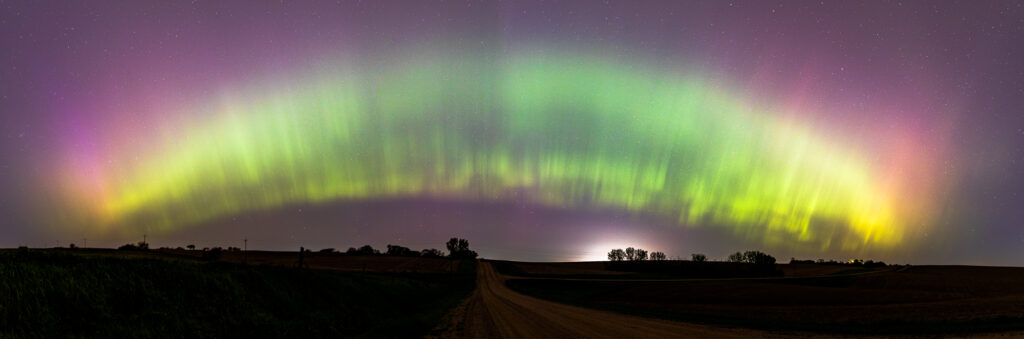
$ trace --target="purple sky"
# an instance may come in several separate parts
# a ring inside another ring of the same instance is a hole
[[[928,169],[945,183],[935,218],[919,237],[924,245],[875,258],[890,262],[1024,265],[1024,126],[1024,10],[1020,1],[612,1],[479,2],[475,1],[219,1],[215,2],[111,1],[0,1],[0,246],[50,246],[81,241],[83,234],[46,224],[57,198],[41,188],[58,180],[51,175],[69,140],[77,137],[68,126],[86,126],[93,134],[142,132],[156,108],[180,107],[263,78],[287,75],[340,54],[383,60],[432,41],[446,41],[454,48],[480,50],[498,55],[528,48],[554,53],[568,46],[578,50],[600,51],[602,57],[639,64],[696,69],[725,77],[721,80],[752,98],[856,114],[822,114],[803,118],[814,126],[834,126],[861,134],[905,135],[935,157]],[[321,248],[397,243],[416,248],[441,247],[448,236],[467,236],[485,257],[531,260],[575,260],[594,257],[592,247],[633,243],[676,256],[699,252],[720,258],[732,251],[758,247],[760,243],[711,229],[684,228],[659,218],[591,208],[563,209],[513,202],[481,202],[401,198],[309,206],[300,205],[222,217],[150,237],[154,246],[238,246],[237,233],[247,233],[252,247],[272,249]],[[768,249],[778,257],[831,257],[839,254],[789,250],[783,246]],[[113,246],[136,239],[119,235],[93,235],[90,245]]]

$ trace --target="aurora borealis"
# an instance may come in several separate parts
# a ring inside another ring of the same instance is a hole
[[[827,250],[833,240],[845,248],[898,245],[907,226],[925,216],[900,209],[898,191],[883,181],[885,168],[806,129],[759,116],[758,108],[716,90],[700,80],[668,78],[649,72],[621,70],[624,66],[570,57],[515,57],[496,66],[479,64],[472,58],[446,57],[444,62],[416,63],[381,74],[371,81],[351,74],[323,72],[323,80],[300,75],[296,89],[263,89],[224,98],[208,107],[210,118],[177,126],[174,122],[165,124],[171,130],[157,146],[143,145],[155,155],[123,166],[103,166],[83,160],[71,167],[99,169],[82,178],[80,171],[71,175],[66,186],[89,183],[75,194],[84,213],[102,228],[145,222],[158,229],[183,227],[215,217],[296,203],[418,195],[500,200],[514,193],[528,194],[536,203],[568,207],[610,207],[677,217],[681,225],[718,224],[773,241],[808,242]],[[140,154],[130,147],[113,153]],[[69,156],[91,152],[74,149]]]
[[[990,157],[992,140],[962,126],[978,97],[957,92],[949,74],[964,74],[921,58],[921,50],[960,48],[904,32],[936,26],[942,20],[874,23],[895,42],[854,34],[864,23],[839,17],[865,18],[888,7],[809,2],[701,4],[475,3],[264,3],[249,7],[229,3],[178,5],[138,3],[125,16],[109,17],[119,9],[107,4],[76,4],[48,13],[56,4],[19,4],[17,14],[5,9],[3,45],[9,58],[27,64],[25,35],[73,36],[71,43],[40,47],[39,62],[6,71],[4,92],[42,94],[5,97],[5,161],[16,166],[2,182],[25,191],[9,211],[5,236],[85,238],[115,242],[144,233],[175,240],[175,234],[200,235],[232,219],[305,207],[351,215],[352,206],[381,203],[401,212],[404,201],[445,201],[444,211],[482,209],[479,204],[514,205],[517,212],[493,212],[494,226],[477,210],[471,219],[444,212],[451,229],[478,235],[484,256],[501,255],[520,244],[494,234],[517,233],[516,240],[544,233],[533,218],[525,224],[508,221],[508,213],[569,213],[588,223],[551,222],[559,234],[603,233],[588,237],[610,243],[639,223],[648,223],[643,239],[676,252],[671,238],[712,231],[721,243],[805,256],[889,256],[913,261],[952,243],[985,241],[975,230],[1007,229],[1010,244],[1024,239],[1012,216],[973,209],[962,195],[987,177],[969,155]],[[283,241],[262,240],[270,248],[312,243],[343,247],[352,241],[389,242],[381,237],[322,239],[336,228],[348,233],[387,227],[415,244],[444,236],[445,228],[417,236],[416,218],[346,225],[327,217],[274,218]],[[809,11],[837,22],[826,30],[801,19],[793,26],[781,24]],[[22,153],[24,129],[49,136],[30,153]],[[320,229],[318,236],[296,236],[293,223]],[[31,18],[62,21],[63,29],[33,26]],[[679,254],[734,249],[679,247]],[[980,8],[970,15],[1013,21]],[[565,258],[535,249],[539,260]],[[967,221],[970,216],[993,223],[990,227]]]

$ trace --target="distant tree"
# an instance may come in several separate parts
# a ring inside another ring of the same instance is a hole
[[[628,261],[636,261],[637,251],[635,248],[631,247],[627,247],[624,252],[625,252],[625,259]]]
[[[887,264],[881,261],[875,261],[869,260],[864,263],[864,266],[869,267],[885,267],[886,265]]]
[[[474,259],[477,257],[477,253],[469,249],[469,244],[468,240],[459,238],[455,238],[453,237],[445,244],[449,252],[449,257],[459,259]]]
[[[422,257],[431,258],[435,258],[444,257],[445,253],[443,251],[436,249],[423,249],[420,253]]]
[[[361,247],[360,247],[357,252],[360,255],[372,255],[379,254],[380,252],[369,245],[365,245]]]
[[[390,256],[419,256],[419,252],[413,251],[408,248],[403,246],[395,245],[388,244],[386,254]]]
[[[241,251],[241,248],[235,247],[229,247],[228,246],[227,251],[232,252],[237,252]]]
[[[190,244],[186,246],[189,250],[194,250],[196,249],[196,245],[192,244]]]
[[[626,258],[626,254],[624,250],[620,249],[612,249],[608,254],[608,260],[611,261],[622,261]]]
[[[201,257],[202,260],[211,261],[215,261],[220,259],[222,252],[221,247],[214,247],[214,248],[207,250],[205,248]]]
[[[176,247],[175,250],[181,251],[185,249],[184,248],[179,246],[180,247]]]
[[[355,247],[351,247],[344,253],[351,255],[355,255],[359,254],[359,253],[358,249],[354,248]]]
[[[643,249],[638,248],[636,249],[635,258],[633,258],[637,261],[643,261],[648,259],[648,251]]]
[[[744,254],[745,262],[761,265],[774,265],[777,259],[772,256],[762,252],[758,251],[746,251]]]
[[[139,249],[134,245],[132,244],[126,244],[119,247],[118,246],[118,250],[135,250]]]
[[[654,252],[650,252],[650,259],[654,261],[662,261],[667,260],[667,257],[665,253],[658,251]]]
[[[729,262],[736,262],[749,263],[761,265],[772,265],[776,263],[776,259],[770,255],[759,251],[748,251],[744,252],[737,252],[729,256]]]
[[[695,262],[705,262],[708,260],[707,259],[706,255],[697,253],[695,253],[691,255],[691,260]]]
[[[325,248],[318,251],[320,253],[334,253],[337,251],[333,248]]]
[[[138,242],[136,248],[139,250],[148,250],[149,248],[149,244],[146,242]]]
[[[70,243],[69,245],[69,249],[76,249],[77,247],[74,243]]]

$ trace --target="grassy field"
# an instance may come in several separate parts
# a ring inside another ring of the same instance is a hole
[[[508,286],[518,292],[548,300],[624,313],[684,321],[773,330],[792,330],[834,333],[865,334],[927,334],[1017,331],[1024,329],[1024,268],[951,266],[927,266],[902,269],[853,270],[834,267],[793,266],[779,265],[787,277],[759,280],[714,279],[703,281],[599,281],[548,279],[512,279],[507,282]],[[825,272],[823,277],[811,277],[809,272]]]
[[[149,252],[32,250],[0,250],[0,337],[314,337],[365,336],[412,337],[426,335],[443,315],[471,293],[475,277],[475,261],[463,262],[456,273],[370,273],[304,269],[267,265],[245,265],[221,261],[207,262]],[[425,266],[439,266],[448,260],[432,259],[439,261]]]

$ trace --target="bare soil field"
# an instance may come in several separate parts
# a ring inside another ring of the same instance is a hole
[[[547,279],[514,279],[507,283],[513,290],[540,298],[576,305],[636,315],[720,325],[748,327],[772,330],[795,330],[831,333],[862,334],[914,334],[987,333],[1024,330],[1024,268],[952,266],[921,266],[895,270],[888,268],[871,271],[816,270],[809,267],[792,266],[787,272],[787,277],[763,279],[660,281],[630,281]],[[815,271],[828,275],[810,276]]]
[[[498,264],[505,264],[510,272],[502,272],[507,274],[515,272],[513,275],[538,276],[569,276],[573,275],[616,276],[633,274],[629,272],[607,270],[607,262],[573,262],[551,263],[517,262],[506,261]]]
[[[303,261],[305,267],[313,269],[399,273],[442,273],[457,272],[459,260],[451,260],[443,258],[431,258],[388,256],[372,256],[350,255],[338,253],[320,253],[314,252],[304,254]],[[247,255],[241,252],[224,252],[220,260],[239,263],[244,261],[250,264],[263,264],[287,266],[295,266],[298,262],[298,252],[249,251]]]
[[[629,279],[636,279],[639,275],[643,278],[657,278],[657,274],[644,274],[640,272],[617,270],[607,261],[559,262],[530,262],[508,261],[495,261],[500,271],[509,276],[544,278],[601,278],[605,276],[610,279],[620,278]],[[866,267],[850,265],[794,263],[795,264],[777,264],[776,267],[782,272],[781,277],[809,277],[828,276],[832,274],[873,271],[896,270],[901,268],[901,266]],[[671,274],[662,274],[663,278],[672,279]],[[713,264],[724,264],[719,261]]]
[[[304,268],[358,272],[389,273],[446,273],[457,272],[459,267],[459,260],[450,260],[446,258],[430,258],[372,255],[368,256],[360,255],[350,255],[339,253],[330,253],[308,252],[303,255]],[[217,260],[235,263],[245,263],[253,265],[267,265],[293,267],[298,266],[299,252],[265,251],[223,251]],[[144,251],[130,251],[107,249],[78,249],[71,252],[88,255],[99,255],[126,258],[156,258],[203,259],[204,250],[196,250],[159,249]]]

